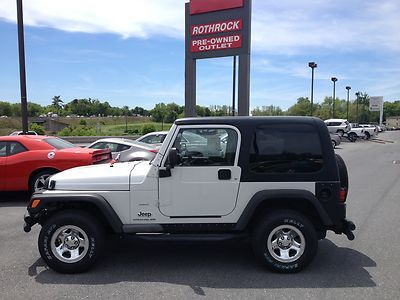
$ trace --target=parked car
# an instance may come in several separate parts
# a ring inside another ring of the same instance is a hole
[[[25,134],[24,133],[23,131],[16,131],[12,132],[11,134],[8,134],[11,136],[20,135],[39,135],[34,131],[29,131]]]
[[[318,239],[324,239],[328,230],[338,234],[345,234],[350,241],[355,238],[352,232],[357,226],[346,218],[346,203],[349,184],[347,168],[343,159],[332,151],[328,129],[320,119],[306,117],[244,117],[194,118],[176,120],[155,158],[152,162],[131,162],[105,166],[82,167],[62,172],[50,178],[47,189],[33,195],[24,217],[24,230],[28,233],[35,224],[40,224],[41,229],[38,239],[38,249],[43,260],[51,269],[64,273],[82,272],[93,266],[100,257],[102,251],[109,243],[108,234],[149,239],[172,241],[213,239],[226,240],[248,238],[259,262],[274,272],[289,273],[299,271],[307,266],[317,254]],[[198,135],[192,144],[182,144],[182,138],[185,132]],[[221,141],[226,145],[220,153]]]
[[[144,160],[152,160],[158,151],[158,146],[148,144],[128,139],[118,138],[104,138],[96,141],[87,147],[89,148],[96,149],[110,149],[112,153],[112,157],[115,159],[119,153],[118,161],[121,162],[133,161]]]
[[[350,141],[354,142],[355,141],[359,138],[366,138],[365,131],[363,127],[362,127],[357,123],[351,123],[351,128],[347,135]]]
[[[350,131],[351,127],[350,123],[345,119],[329,119],[324,121],[328,128],[329,132],[334,133],[336,133],[342,136]]]
[[[360,127],[364,128],[364,132],[367,139],[371,139],[369,138],[376,136],[378,134],[378,130],[377,129],[374,125],[366,124],[360,124]]]
[[[337,134],[330,133],[332,145],[333,147],[334,148],[339,145],[340,145],[341,141],[341,136]]]
[[[13,136],[6,136],[0,137],[0,191],[28,191],[32,192],[42,188],[47,178],[56,173],[70,168],[107,162],[111,161],[111,154],[109,150],[99,150],[79,148],[72,144],[64,140],[55,137],[35,135],[17,135]]]
[[[168,131],[158,131],[156,132],[152,132],[144,135],[136,140],[137,141],[144,143],[160,146],[163,142],[165,138],[167,135]]]

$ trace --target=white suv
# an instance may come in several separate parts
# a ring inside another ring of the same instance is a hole
[[[345,119],[329,119],[324,121],[328,128],[329,132],[334,133],[336,133],[342,136],[346,133],[347,133],[351,130],[351,126],[349,122]]]

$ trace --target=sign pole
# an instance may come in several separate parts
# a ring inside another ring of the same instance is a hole
[[[22,0],[17,0],[17,21],[18,33],[19,55],[20,82],[21,104],[22,126],[22,130],[25,135],[28,131],[28,117],[27,100],[26,83],[25,60],[24,41],[23,18],[23,13]]]
[[[232,102],[232,116],[235,116],[235,112],[236,92],[236,61],[237,55],[233,56],[233,85]]]

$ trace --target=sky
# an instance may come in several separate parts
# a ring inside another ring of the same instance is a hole
[[[184,104],[184,6],[185,0],[30,0],[24,1],[26,64],[28,101],[49,105],[53,96],[60,94],[65,103],[77,98],[96,98],[116,106],[142,107],[150,109],[159,102]],[[337,77],[336,96],[345,100],[347,93],[345,86],[351,86],[350,100],[358,90],[373,96],[383,96],[385,101],[400,100],[400,0],[338,0],[332,1],[310,0],[253,0],[252,17],[251,72],[251,87],[250,104],[251,108],[273,105],[286,109],[295,103],[298,97],[310,97],[311,71],[307,63],[314,60],[319,66],[315,69],[314,102],[320,102],[327,96],[332,96],[333,88],[331,77]],[[0,0],[0,101],[18,102],[20,98],[16,10],[16,0]],[[230,105],[232,97],[232,57],[197,60],[197,103],[204,106],[217,105]]]

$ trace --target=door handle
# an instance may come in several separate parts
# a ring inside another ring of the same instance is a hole
[[[222,169],[218,170],[218,179],[221,180],[230,180],[231,178],[231,170],[229,169]]]

